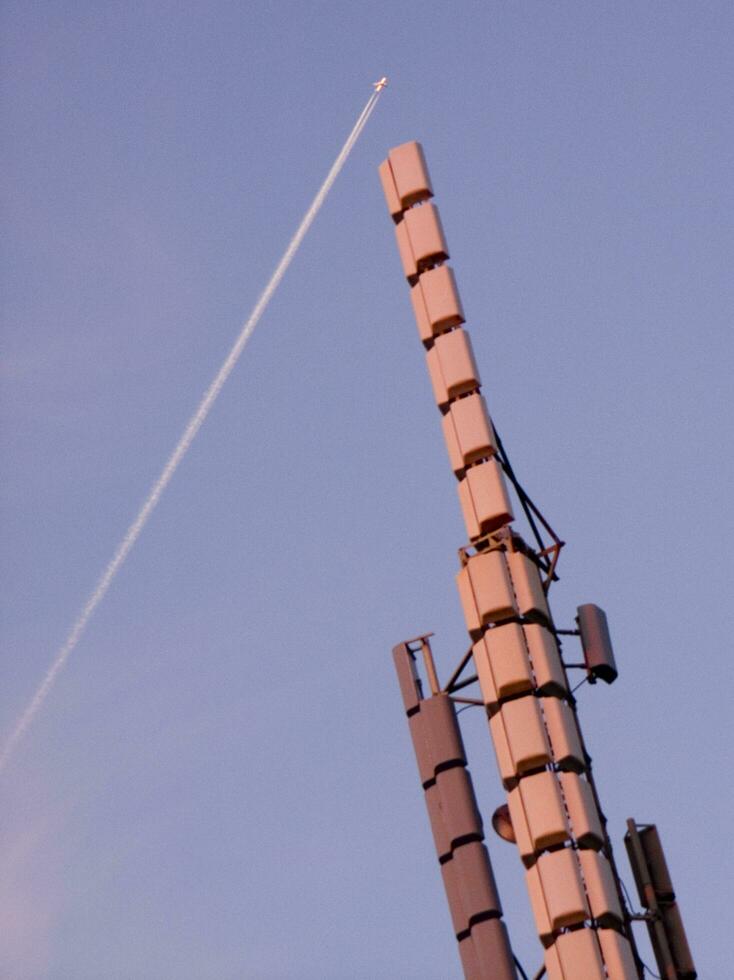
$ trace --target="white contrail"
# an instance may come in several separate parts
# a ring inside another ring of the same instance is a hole
[[[299,226],[219,371],[210,385],[134,520],[131,524],[73,626],[65,642],[58,652],[40,685],[18,721],[0,754],[0,773],[4,769],[15,748],[33,721],[53,686],[58,675],[77,645],[89,621],[133,547],[222,389],[336,179],[370,116],[381,94],[379,87],[370,97]]]

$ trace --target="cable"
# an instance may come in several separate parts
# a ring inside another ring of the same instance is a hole
[[[582,685],[588,682],[588,674],[575,686],[572,688],[570,693],[573,695]]]
[[[528,976],[525,972],[517,957],[513,953],[513,958],[516,968],[519,972],[524,980],[529,980]]]
[[[662,980],[661,976],[653,971],[645,962],[645,961],[640,958],[640,961],[645,971],[650,974],[651,977],[655,978],[655,980]],[[638,955],[639,958],[639,952]]]

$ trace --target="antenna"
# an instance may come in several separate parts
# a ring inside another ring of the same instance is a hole
[[[496,894],[488,892],[480,914],[468,901],[473,877],[492,874],[481,842],[483,833],[466,767],[467,763],[453,702],[483,706],[507,800],[492,815],[493,828],[503,839],[516,844],[543,953],[543,965],[536,976],[548,975],[549,980],[641,980],[643,972],[606,824],[566,669],[582,667],[590,681],[614,682],[617,670],[605,612],[594,604],[579,605],[576,630],[556,629],[548,600],[562,543],[520,484],[489,415],[456,281],[421,144],[409,142],[390,150],[379,171],[418,328],[468,540],[459,550],[458,591],[471,644],[441,689],[426,635],[395,647],[395,662],[466,980],[494,980],[516,976]],[[689,954],[676,924],[677,913],[664,892],[658,897],[657,934],[665,933],[678,972],[669,980],[690,980]],[[466,957],[467,937],[484,949],[474,922],[495,923],[491,960]],[[566,665],[561,656],[562,636],[580,636],[584,663]],[[515,507],[511,487],[530,528],[533,544],[526,542],[515,527]],[[426,698],[418,679],[416,654],[422,650],[432,693]],[[637,836],[635,846],[653,868],[652,837]],[[464,692],[474,684],[479,688],[473,697]]]

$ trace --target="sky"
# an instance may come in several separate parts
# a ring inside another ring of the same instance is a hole
[[[439,673],[445,680],[468,644],[454,579],[465,531],[376,168],[390,147],[415,138],[424,144],[489,407],[518,476],[566,543],[551,599],[557,626],[571,626],[577,604],[594,601],[608,612],[620,679],[578,691],[581,721],[623,876],[633,890],[622,842],[627,817],[658,823],[700,977],[725,977],[733,874],[731,847],[731,450],[734,10],[730,3],[407,2],[6,2],[2,6],[2,440],[0,734],[10,733],[237,334],[371,91],[370,83],[386,73],[391,83],[220,399],[33,726],[0,779],[0,976],[22,980],[444,980],[461,973],[390,652],[396,642],[432,629]],[[488,818],[504,797],[481,710],[460,715],[514,951],[531,975],[542,963],[516,850],[493,836]]]

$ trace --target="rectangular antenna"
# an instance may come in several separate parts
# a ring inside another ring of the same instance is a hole
[[[624,839],[641,903],[648,911],[649,915],[645,917],[655,958],[663,980],[696,980],[697,974],[691,954],[657,828],[651,824],[637,824],[631,817],[627,822],[628,829]]]

